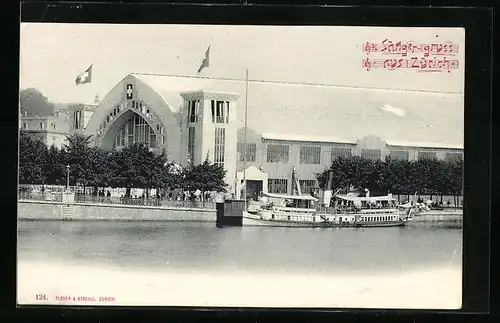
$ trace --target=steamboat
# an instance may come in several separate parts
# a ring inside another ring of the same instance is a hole
[[[295,227],[387,227],[404,226],[412,219],[415,212],[414,201],[401,205],[397,204],[396,200],[390,194],[383,196],[370,196],[369,190],[365,190],[365,197],[358,193],[332,194],[330,189],[323,192],[323,201],[312,195],[301,194],[299,182],[294,168],[292,172],[292,182],[295,186],[298,194],[292,195],[264,193],[259,207],[252,209],[245,209],[243,215],[243,226],[272,226]],[[331,185],[331,179],[328,184]]]

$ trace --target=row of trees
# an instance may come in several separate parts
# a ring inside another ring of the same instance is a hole
[[[410,161],[388,158],[384,161],[376,160],[370,160],[356,156],[348,158],[340,158],[332,163],[331,167],[318,175],[318,180],[320,187],[325,188],[328,182],[328,172],[332,170],[332,189],[336,190],[351,187],[358,189],[368,189],[374,193],[386,194],[390,193],[398,195],[411,195],[416,192],[420,195],[440,196],[447,195],[458,196],[462,195],[463,167],[463,160],[461,159],[447,161],[431,159],[426,159],[415,161]]]
[[[150,189],[164,190],[181,189],[191,192],[199,191],[203,193],[212,191],[225,192],[225,171],[220,167],[209,162],[207,157],[204,163],[188,168],[183,168],[172,162],[168,162],[165,155],[156,155],[144,146],[137,144],[118,151],[102,149],[91,145],[91,137],[77,134],[69,136],[67,145],[60,149],[54,146],[48,148],[43,142],[32,139],[21,132],[19,158],[19,183],[27,184],[66,185],[68,166],[70,186],[79,185],[85,187],[93,187],[97,190],[100,187],[127,188],[127,195],[130,195],[131,188],[145,188],[148,197]]]

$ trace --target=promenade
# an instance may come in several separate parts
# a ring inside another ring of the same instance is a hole
[[[74,203],[79,204],[97,204],[122,206],[144,206],[164,208],[169,209],[173,208],[188,209],[200,209],[215,210],[216,207],[214,202],[210,201],[201,201],[179,200],[164,198],[127,197],[109,196],[97,196],[81,194],[75,194],[75,198]],[[42,193],[40,192],[18,192],[18,201],[42,201],[47,202],[62,203],[62,192],[56,192]]]

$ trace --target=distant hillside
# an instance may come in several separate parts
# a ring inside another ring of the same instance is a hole
[[[56,109],[56,105],[48,100],[41,92],[34,88],[29,88],[20,91],[20,102],[19,102],[21,113],[22,115],[33,116],[41,116],[39,117],[48,116],[53,116]]]

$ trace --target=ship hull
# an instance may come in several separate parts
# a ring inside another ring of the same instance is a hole
[[[252,214],[244,211],[242,222],[242,226],[258,226],[281,227],[310,228],[343,228],[352,227],[350,228],[359,227],[400,227],[405,226],[407,222],[406,220],[373,222],[357,222],[349,221],[343,222],[321,221],[316,222],[308,221],[300,221],[278,220],[266,219],[257,214]]]

